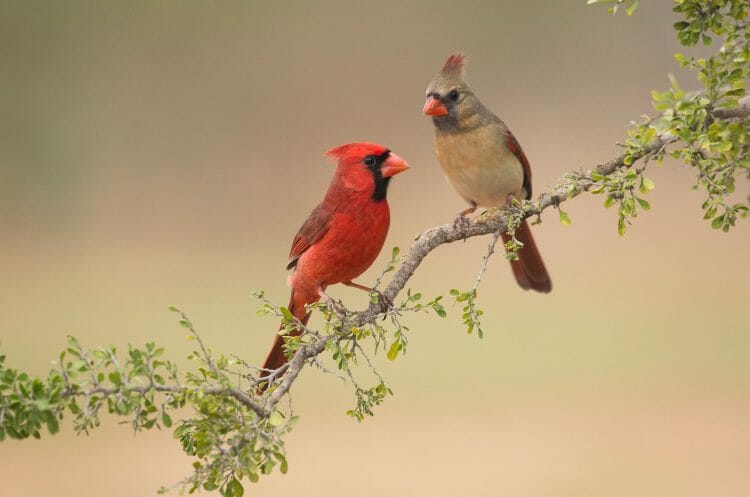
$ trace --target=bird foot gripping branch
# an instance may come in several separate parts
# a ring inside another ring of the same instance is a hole
[[[394,302],[389,297],[379,290],[373,289],[371,296],[371,303],[376,303],[380,306],[380,310],[384,315],[383,319],[385,319],[386,315],[394,306]]]
[[[347,314],[347,310],[343,303],[334,299],[326,294],[321,292],[321,297],[326,307],[329,314],[338,316],[338,318],[343,320]]]

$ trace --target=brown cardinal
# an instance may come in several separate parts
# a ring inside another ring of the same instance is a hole
[[[428,86],[423,113],[432,117],[435,131],[435,148],[438,161],[448,180],[460,196],[469,203],[470,207],[460,213],[458,220],[475,211],[479,207],[503,207],[511,197],[531,198],[531,171],[529,163],[518,142],[505,124],[483,105],[463,79],[463,69],[466,56],[456,52],[448,58],[441,70]],[[528,224],[525,219],[515,232],[516,239],[523,243],[523,247],[518,253],[519,260],[511,261],[512,269],[519,286],[545,293],[551,290],[551,281],[531,234]],[[507,234],[503,234],[503,239],[506,243],[509,239]]]
[[[325,198],[310,214],[297,233],[292,243],[287,269],[295,269],[289,278],[291,294],[288,310],[305,325],[311,315],[304,306],[322,299],[330,300],[324,292],[329,285],[340,283],[369,292],[372,289],[351,281],[366,271],[375,260],[382,248],[389,228],[390,216],[386,195],[391,177],[409,168],[405,161],[385,147],[371,143],[350,143],[329,150],[326,155],[339,161]],[[284,338],[277,334],[263,366],[265,370],[276,370],[288,361],[283,352]],[[267,377],[270,371],[263,371],[261,377]]]

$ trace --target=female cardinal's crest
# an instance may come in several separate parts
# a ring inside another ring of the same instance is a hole
[[[449,56],[444,65],[441,72],[444,74],[463,74],[464,64],[467,59],[466,55],[460,52],[457,52]]]

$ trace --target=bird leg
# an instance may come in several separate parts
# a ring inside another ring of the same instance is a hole
[[[366,286],[356,283],[352,281],[343,282],[343,284],[350,287],[355,288],[368,292],[368,294],[376,293],[378,296],[378,303],[381,309],[381,312],[385,313],[389,309],[393,307],[393,301],[384,294],[378,290],[370,288]]]
[[[477,209],[477,205],[474,201],[470,201],[470,207],[458,213],[455,219],[454,224],[465,222],[468,222],[467,217],[470,214],[474,213]]]

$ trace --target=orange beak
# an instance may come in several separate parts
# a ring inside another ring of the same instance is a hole
[[[431,116],[443,116],[448,115],[449,112],[443,102],[435,96],[432,95],[428,97],[423,109],[423,114]]]
[[[391,152],[381,167],[381,173],[384,178],[388,178],[397,174],[404,171],[409,168],[407,162],[397,155]]]

